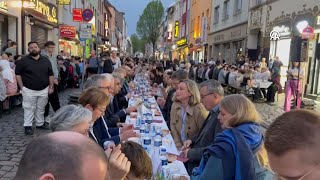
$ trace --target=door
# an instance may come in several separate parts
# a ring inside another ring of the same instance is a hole
[[[48,36],[48,31],[46,29],[39,26],[31,26],[31,41],[39,42],[38,43],[40,48],[42,49],[44,48],[44,44],[47,42]]]

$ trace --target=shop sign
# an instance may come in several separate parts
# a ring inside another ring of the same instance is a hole
[[[187,39],[185,38],[183,38],[177,41],[177,45],[178,47],[182,46],[187,45]]]
[[[279,32],[281,36],[285,36],[290,35],[290,28],[286,26],[282,25],[283,26],[277,26],[273,28],[273,30]]]
[[[175,32],[174,37],[177,38],[179,37],[179,21],[176,21],[175,24]]]
[[[7,2],[6,1],[2,1],[1,3],[0,1],[0,10],[8,11]]]
[[[172,32],[166,32],[168,33],[167,42],[171,42],[172,40]]]
[[[314,29],[310,26],[309,25],[302,31],[301,35],[303,40],[304,39],[313,39],[315,32],[314,34]]]
[[[56,4],[59,5],[71,5],[71,0],[57,0]]]
[[[34,6],[29,8],[25,8],[25,11],[29,14],[34,16],[41,20],[44,19],[48,21],[48,22],[52,24],[56,24],[58,23],[57,16],[57,7],[53,4],[44,2],[44,0],[30,0],[30,3],[34,4]]]
[[[92,24],[88,23],[82,23],[80,26],[80,39],[91,39],[92,37]]]
[[[61,25],[60,25],[59,29],[60,33],[60,37],[73,38],[77,37],[76,36],[76,28],[75,26]]]
[[[82,9],[80,8],[74,8],[73,11],[73,22],[82,22]]]

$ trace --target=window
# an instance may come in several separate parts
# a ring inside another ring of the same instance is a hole
[[[224,12],[223,16],[223,19],[228,19],[229,17],[230,5],[230,1],[228,0],[224,2],[224,9],[223,14]]]
[[[209,13],[210,13],[208,8],[206,12],[206,17],[209,17]]]
[[[217,24],[219,21],[219,6],[217,6],[216,8],[215,6],[214,17],[214,24]]]
[[[262,2],[262,0],[256,0],[256,5],[260,5]]]
[[[241,12],[242,6],[242,0],[235,0],[235,3],[234,14],[237,14]]]

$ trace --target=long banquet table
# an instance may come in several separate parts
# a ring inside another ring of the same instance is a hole
[[[179,154],[179,152],[175,144],[172,136],[170,132],[168,135],[166,135],[163,141],[163,145],[166,147],[167,153],[173,154],[178,156]],[[171,163],[168,164],[170,170],[170,174],[177,174],[184,175],[188,175],[188,174],[184,165],[183,162],[176,160]],[[162,114],[160,115],[162,116],[155,116],[153,117],[155,121],[159,121],[159,122],[155,123],[151,123],[154,124],[156,126],[160,126],[162,130],[169,130],[167,125]],[[136,120],[130,118],[130,116],[129,114],[126,118],[126,123],[133,124],[135,127],[136,129]],[[160,161],[159,159],[154,159],[152,158],[153,165],[154,167],[154,171]],[[129,101],[129,106],[135,104],[135,100],[137,99],[131,98]],[[154,97],[150,98],[149,97],[149,101],[155,105],[156,103],[156,101]],[[161,112],[159,107],[160,106],[156,105],[156,108]],[[159,123],[161,120],[163,122]],[[139,130],[136,131],[139,132]]]

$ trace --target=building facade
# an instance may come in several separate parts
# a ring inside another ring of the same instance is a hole
[[[25,5],[22,10],[22,35],[23,53],[27,53],[27,44],[31,41],[35,41],[39,43],[40,48],[44,48],[45,42],[49,41],[53,41],[58,44],[59,35],[58,16],[57,6],[55,0],[46,1],[42,0],[33,0],[26,2],[29,5]]]
[[[265,35],[270,37],[270,32],[275,31],[279,32],[280,36],[280,40],[273,40],[266,44],[266,49],[269,49],[269,56],[272,57],[278,56],[284,65],[281,70],[282,76],[282,82],[284,85],[286,72],[290,65],[290,61],[300,61],[301,67],[305,72],[305,76],[302,82],[304,89],[303,91],[305,95],[316,96],[320,93],[319,78],[320,70],[319,72],[320,46],[319,36],[320,30],[320,5],[318,0],[309,0],[308,3],[301,1],[280,0],[270,3],[266,2],[268,7],[267,9]],[[314,29],[314,36],[309,38],[303,37],[304,31],[308,28]],[[284,9],[280,7],[287,7]]]
[[[227,62],[233,62],[242,55],[245,55],[247,34],[248,12],[249,0],[214,0],[212,3],[212,10],[210,32],[208,35],[208,51],[209,59],[217,59],[224,60]]]
[[[191,59],[201,62],[207,61],[208,44],[207,42],[208,30],[210,30],[211,14],[211,6],[207,6],[212,4],[212,0],[191,0],[190,15],[190,23],[189,30],[190,28],[189,37],[189,52]]]
[[[0,47],[1,47],[0,51],[2,54],[1,50],[3,47],[7,45],[7,40],[10,39],[18,43],[17,51],[20,55],[23,46],[21,40],[21,29],[21,5],[17,4],[17,3],[10,0],[2,0],[0,3]]]

